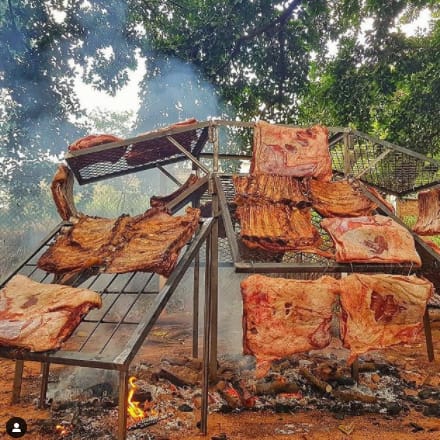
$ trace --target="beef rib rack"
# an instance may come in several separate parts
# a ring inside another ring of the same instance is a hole
[[[123,215],[116,219],[108,219],[84,216],[79,218],[73,226],[66,229],[40,258],[37,263],[38,267],[46,271],[60,275],[68,273],[84,271],[95,267],[103,272],[120,273],[135,271],[152,271],[168,277],[176,264],[179,253],[181,249],[193,235],[198,225],[200,210],[195,208],[187,208],[185,215],[174,217],[167,213],[165,207],[150,209],[143,214],[133,217]]]
[[[421,191],[418,195],[418,218],[413,230],[420,235],[435,235],[440,233],[440,187],[424,191]]]

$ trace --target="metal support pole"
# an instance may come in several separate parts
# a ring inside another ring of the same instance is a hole
[[[46,400],[46,396],[48,385],[49,370],[50,364],[49,362],[43,362],[41,365],[41,379],[40,396],[39,403],[38,407],[41,409],[45,409]]]
[[[208,405],[209,369],[210,371],[210,357],[211,349],[210,345],[211,341],[211,315],[212,307],[211,302],[212,298],[211,291],[211,272],[212,268],[210,263],[211,253],[211,232],[206,241],[205,273],[205,296],[204,319],[203,351],[202,391],[201,416],[201,431],[205,436],[207,433]]]
[[[199,250],[196,254],[194,261],[193,296],[193,324],[192,347],[192,357],[197,359],[198,355],[198,341],[199,335],[198,331],[199,315],[199,298],[200,266],[200,254]]]
[[[351,374],[352,378],[357,382],[355,383],[359,383],[359,360],[357,359],[352,363],[351,368]]]
[[[24,362],[23,360],[16,360],[15,363],[15,369],[13,386],[11,403],[14,404],[19,403],[21,391]]]
[[[128,371],[124,369],[119,372],[119,389],[118,422],[118,440],[126,440],[127,424],[127,415],[128,413],[127,409],[128,387]]]
[[[344,169],[344,175],[346,176],[352,173],[352,160],[351,156],[352,150],[353,138],[351,134],[347,132],[345,132],[343,138],[343,143],[344,147],[343,147]]]
[[[218,230],[219,204],[216,186],[215,183],[214,178],[210,178],[210,192],[212,196],[212,215],[214,218],[210,238],[210,250],[211,254],[210,259],[210,280],[211,302],[211,317],[210,354],[210,381],[215,382],[217,378],[217,355],[218,321]]]
[[[431,329],[429,311],[427,306],[425,312],[423,319],[426,343],[428,358],[430,362],[434,361],[434,353],[432,335]]]

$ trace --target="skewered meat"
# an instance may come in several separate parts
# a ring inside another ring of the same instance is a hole
[[[330,181],[332,175],[331,159],[328,146],[328,131],[326,127],[316,126],[305,129],[272,125],[261,120],[255,125],[254,134],[253,154],[251,166],[251,174],[273,174],[299,177],[312,176],[320,180]]]
[[[412,343],[417,342],[422,330],[423,317],[427,303],[433,292],[433,286],[429,281],[414,276],[352,274],[340,280],[341,292],[342,318],[340,322],[341,337],[345,346],[351,350],[348,364],[352,363],[358,356],[370,350],[379,349],[402,343]]]
[[[335,257],[337,262],[385,263],[413,263],[419,267],[421,264],[421,260],[415,248],[414,240],[410,232],[404,227],[395,222],[390,218],[378,215],[373,216],[369,216],[346,218],[326,218],[321,221],[321,226],[328,232],[335,243],[336,249],[336,253]]]
[[[82,317],[92,308],[101,308],[101,298],[99,294],[90,290],[55,284],[40,284],[22,275],[15,275],[3,288],[0,292],[0,346],[25,348],[37,352],[58,349],[61,345],[72,333],[78,325]]]
[[[421,191],[418,195],[418,218],[413,230],[420,235],[431,235],[440,234],[440,187],[424,191]]]
[[[322,244],[322,240],[318,231],[311,223],[311,213],[309,209],[302,209],[292,208],[283,204],[274,204],[266,203],[250,204],[246,203],[237,207],[236,215],[239,219],[241,227],[240,233],[242,241],[250,248],[260,248],[272,252],[289,251],[287,250],[299,251],[320,252],[318,248]]]
[[[331,340],[330,327],[332,316],[332,310],[339,288],[339,282],[332,277],[324,276],[316,280],[294,280],[279,278],[272,278],[261,275],[251,275],[241,282],[241,290],[243,301],[243,338],[244,354],[250,354],[255,356],[257,360],[257,376],[262,378],[268,371],[271,361],[297,353],[326,347]]]
[[[151,271],[168,276],[174,268],[179,252],[196,230],[200,213],[199,209],[187,208],[186,215],[175,217],[168,214],[164,208],[152,208],[143,214],[135,217],[121,216],[117,219],[108,219],[82,216],[70,229],[60,235],[56,241],[40,258],[37,264],[41,269],[58,274],[83,271],[98,266],[102,271],[116,273],[135,271]]]
[[[62,219],[66,221],[75,216],[79,216],[75,206],[73,196],[73,189],[74,181],[73,174],[67,166],[63,164],[59,166],[51,184],[51,191],[58,212]]]
[[[177,190],[170,194],[166,196],[152,196],[150,199],[150,203],[151,207],[155,207],[164,206],[168,203],[173,200],[189,188],[196,183],[199,179],[195,174],[191,174],[185,182],[185,183],[180,186]]]
[[[311,179],[307,183],[310,198],[314,209],[325,217],[349,217],[366,216],[371,215],[378,206],[364,195],[361,190],[357,187],[355,182],[341,181],[328,182]],[[379,193],[372,188],[368,188],[379,199],[388,206],[387,202],[383,200]]]
[[[249,202],[262,201],[277,203],[283,203],[301,208],[310,206],[310,203],[304,195],[301,186],[301,182],[296,178],[289,176],[281,176],[264,174],[245,176],[234,175],[233,179],[236,195],[236,200],[237,204]]]

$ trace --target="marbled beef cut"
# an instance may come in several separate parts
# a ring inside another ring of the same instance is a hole
[[[56,349],[69,337],[78,325],[82,317],[92,308],[100,308],[102,304],[100,294],[87,289],[73,288],[68,286],[55,284],[44,284],[38,283],[22,275],[15,275],[0,291],[0,346],[24,348],[37,352]]]
[[[294,280],[279,278],[272,278],[261,275],[252,275],[241,281],[241,290],[243,301],[243,340],[244,354],[250,354],[255,356],[257,360],[257,377],[264,376],[268,371],[271,361],[297,353],[326,347],[329,343],[331,338],[330,329],[333,308],[339,288],[338,280],[328,276],[324,276],[314,281],[306,280]]]
[[[421,260],[416,250],[413,237],[408,230],[391,219],[380,215],[347,218],[326,218],[321,221],[321,226],[328,231],[336,246],[336,253],[335,258],[337,262],[382,263],[412,263],[417,266],[421,266]]]
[[[256,125],[254,131],[253,153],[250,174],[272,174],[299,177],[313,176],[318,179],[327,181],[331,180],[332,174],[331,158],[328,145],[328,131],[326,127],[316,126],[309,128],[296,128],[270,124],[260,120]]]
[[[364,274],[352,274],[340,280],[342,313],[340,324],[340,331],[344,346],[351,351],[348,362],[352,363],[358,356],[370,350],[379,349],[402,343],[413,343],[418,341],[423,328],[423,317],[427,303],[433,292],[433,286],[429,281],[413,276],[407,276],[383,274],[372,275]]]

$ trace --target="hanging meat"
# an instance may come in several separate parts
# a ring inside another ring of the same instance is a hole
[[[418,218],[413,230],[420,235],[433,235],[440,234],[440,186],[426,191],[421,191],[418,195]]]
[[[51,191],[58,212],[63,220],[67,221],[72,217],[79,216],[74,203],[73,192],[74,180],[73,175],[69,168],[65,165],[61,164],[58,168],[51,184]]]
[[[359,355],[371,350],[380,349],[398,344],[418,342],[423,328],[423,318],[428,300],[433,295],[433,285],[427,280],[414,276],[407,276],[383,274],[372,275],[364,274],[352,274],[340,280],[341,290],[341,301],[342,311],[340,325],[341,338],[345,347],[350,349],[350,356],[347,363],[351,364]]]
[[[382,263],[412,263],[417,266],[421,266],[421,260],[416,250],[413,237],[408,230],[391,219],[382,215],[345,218],[326,218],[321,221],[321,226],[328,231],[336,246],[336,253],[335,258],[337,262]]]
[[[313,225],[311,221],[311,211],[308,209],[302,209],[292,208],[283,204],[261,203],[247,203],[237,207],[236,214],[240,222],[241,228],[240,233],[243,243],[250,248],[260,248],[271,252],[296,251],[301,251],[321,253],[320,247],[322,243],[321,237],[318,231]]]
[[[243,342],[244,354],[254,355],[257,360],[257,369],[256,376],[261,377],[266,375],[270,367],[270,362],[276,359],[287,357],[295,353],[324,348],[329,344],[331,338],[330,329],[333,308],[339,288],[339,282],[332,277],[324,276],[316,280],[294,280],[279,278],[272,278],[261,275],[252,275],[241,281],[241,292],[243,300]]]
[[[58,349],[62,344],[72,333],[78,325],[82,317],[92,308],[100,308],[102,303],[100,295],[90,290],[55,284],[44,284],[38,283],[22,275],[15,275],[0,291],[0,346],[24,348],[37,352]]]
[[[143,214],[135,217],[131,217],[123,215],[116,219],[109,219],[83,216],[71,228],[67,228],[57,239],[53,245],[41,256],[37,263],[39,268],[52,273],[60,274],[83,271],[94,267],[106,272],[119,273],[135,271],[152,271],[168,277],[175,266],[180,251],[194,233],[198,225],[200,210],[193,208],[187,208],[185,215],[173,217],[166,212],[165,208],[151,208]]]
[[[332,167],[328,144],[328,131],[326,127],[316,126],[309,128],[296,128],[270,124],[260,120],[256,125],[254,130],[253,153],[251,165],[251,174],[272,174],[299,177],[312,176],[320,180],[329,181],[332,176]]]
[[[345,180],[328,182],[314,179],[309,179],[307,183],[308,192],[313,208],[324,217],[352,217],[372,215],[377,207],[377,205],[364,195],[355,181],[349,181]],[[393,209],[381,196],[377,191],[370,187],[369,190],[389,208]]]
[[[235,188],[236,198],[235,200],[237,204],[258,202],[263,201],[275,203],[282,203],[301,208],[311,205],[303,193],[302,184],[299,179],[289,176],[283,176],[264,174],[246,176],[238,175],[233,175],[233,183]]]

